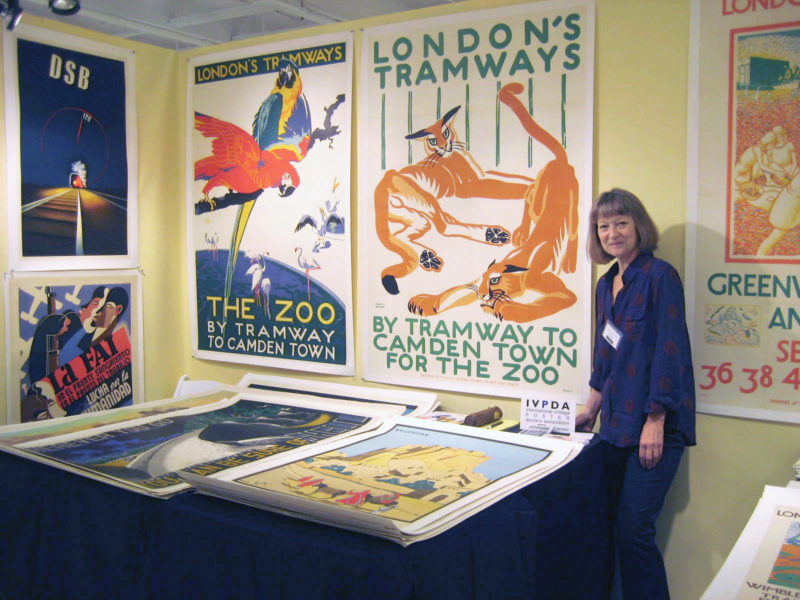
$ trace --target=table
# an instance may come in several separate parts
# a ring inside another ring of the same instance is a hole
[[[613,561],[601,445],[593,443],[568,465],[491,506],[444,533],[406,548],[386,540],[305,521],[198,494],[184,494],[162,501],[0,452],[0,471],[3,481],[0,503],[0,597],[8,600],[27,598],[203,598],[446,599],[493,598],[588,599],[603,598]]]

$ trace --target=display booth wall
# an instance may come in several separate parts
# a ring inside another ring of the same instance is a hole
[[[358,104],[360,32],[364,27],[513,3],[496,0],[470,2],[286,33],[182,53],[97,34],[49,20],[25,17],[23,22],[135,50],[139,169],[139,247],[143,294],[145,399],[152,400],[170,396],[180,375],[236,383],[251,367],[194,359],[191,354],[187,292],[185,201],[185,166],[186,71],[188,58],[226,49],[338,31],[355,31],[354,124],[358,130]],[[657,255],[671,262],[683,275],[686,228],[686,176],[687,108],[690,0],[596,0],[593,194],[615,186],[629,188],[642,198],[663,235]],[[798,452],[796,426],[769,422],[699,414],[697,424],[698,445],[688,450],[667,499],[657,530],[674,598],[693,599],[700,596],[722,564],[756,504],[764,485],[786,485]],[[444,408],[465,413],[498,403],[508,414],[518,413],[518,402],[464,394],[438,393]],[[364,385],[358,367],[363,349],[356,344],[356,377],[329,377],[337,382]],[[0,185],[0,231],[8,231],[6,188]],[[365,192],[353,186],[351,223],[357,223],[357,210]],[[0,271],[9,271],[8,244],[0,244]],[[355,340],[361,339],[357,294],[355,298]],[[326,380],[311,373],[283,371],[279,374]],[[5,386],[1,386],[0,420],[6,416]],[[355,143],[351,173],[353,183],[358,181]],[[0,352],[6,353],[5,324],[0,332]],[[0,143],[3,173],[9,148]],[[357,281],[357,251],[353,252],[353,279]],[[6,380],[5,362],[0,360],[0,379]]]

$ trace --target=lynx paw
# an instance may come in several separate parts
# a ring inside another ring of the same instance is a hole
[[[423,316],[438,313],[438,307],[437,296],[426,294],[419,294],[410,299],[407,306],[410,312]]]
[[[396,295],[400,292],[398,286],[396,279],[393,275],[384,275],[381,280],[384,288],[389,294]]]
[[[443,263],[442,259],[436,255],[433,251],[428,250],[424,250],[421,255],[419,261],[421,267],[427,271],[440,271],[442,267]]]
[[[489,243],[498,245],[507,244],[509,240],[509,232],[504,228],[496,226],[486,228],[485,237],[486,241]]]

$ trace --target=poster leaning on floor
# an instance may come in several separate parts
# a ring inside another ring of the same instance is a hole
[[[7,338],[7,398],[9,423],[27,422],[92,412],[129,405],[143,399],[143,373],[140,274],[134,270],[105,271],[19,272],[5,275],[6,334]]]
[[[350,267],[350,166],[352,58],[352,33],[347,32],[202,56],[190,61],[188,88],[188,196],[187,200],[190,312],[192,316],[193,353],[199,358],[342,375],[354,374],[352,342],[352,291]]]
[[[366,29],[363,35],[363,66],[359,145],[360,233],[359,246],[364,378],[380,382],[521,398],[523,389],[560,397],[576,397],[586,388],[590,348],[591,270],[585,253],[586,221],[591,204],[594,2],[582,1],[542,2],[457,14]]]
[[[686,267],[687,312],[693,344],[698,410],[710,413],[800,423],[800,277],[800,165],[796,153],[800,142],[800,23],[796,6],[786,3],[700,1],[692,3],[687,211],[687,244]]]
[[[800,549],[800,490],[787,487],[765,486],[762,495],[749,519],[722,566],[699,600],[762,600],[766,598],[785,599],[797,597],[800,586],[800,568],[797,563]]]
[[[138,208],[134,52],[129,50],[22,24],[11,33],[5,32],[3,48],[5,77],[9,259],[12,270],[133,268],[138,264]]]

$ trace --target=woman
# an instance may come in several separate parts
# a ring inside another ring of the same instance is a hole
[[[601,412],[600,433],[607,465],[623,594],[627,600],[669,598],[663,559],[655,543],[655,523],[675,474],[685,445],[695,445],[695,411],[693,370],[685,314],[683,290],[678,274],[671,265],[653,256],[658,240],[658,231],[639,199],[627,190],[614,189],[600,195],[591,211],[588,253],[593,262],[603,264],[617,260],[598,282],[596,293],[596,331],[589,398],[585,409],[577,418],[576,429],[590,432]]]

